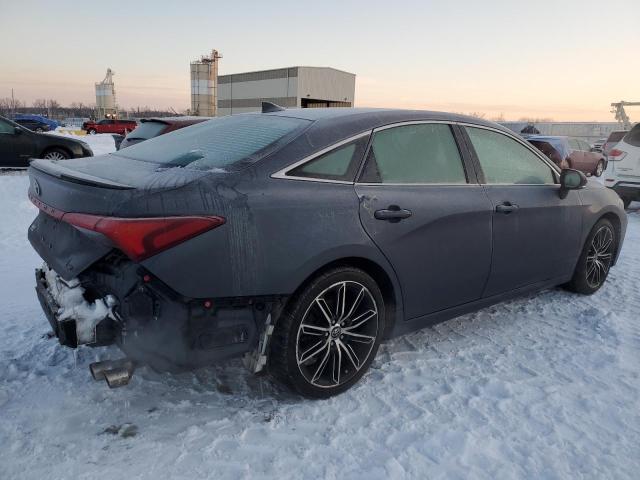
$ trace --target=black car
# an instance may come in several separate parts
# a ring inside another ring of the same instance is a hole
[[[128,357],[126,361],[93,364],[93,376],[116,386],[127,382],[136,363],[146,363],[159,370],[193,368],[244,354],[253,372],[265,366],[273,375],[306,396],[325,397],[344,391],[358,381],[369,367],[382,340],[530,292],[559,285],[586,295],[600,289],[619,254],[628,221],[617,194],[575,170],[562,170],[516,134],[492,122],[465,116],[435,112],[344,108],[283,110],[268,105],[263,113],[220,117],[91,160],[35,161],[31,164],[29,196],[41,211],[29,230],[29,241],[48,266],[37,271],[37,292],[58,340],[67,346],[118,344]]]
[[[14,122],[32,131],[39,133],[48,131],[51,129],[47,123],[34,119],[16,119]]]
[[[29,164],[29,159],[36,158],[58,160],[94,156],[91,148],[84,142],[56,135],[35,132],[13,121],[0,116],[0,168],[26,168]]]

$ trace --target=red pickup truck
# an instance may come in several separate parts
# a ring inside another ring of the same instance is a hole
[[[137,126],[137,123],[133,120],[108,119],[104,119],[97,122],[92,121],[84,122],[81,128],[90,134],[103,133],[107,133],[125,135],[129,132],[133,131]]]

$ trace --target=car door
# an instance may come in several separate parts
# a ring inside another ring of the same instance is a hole
[[[459,148],[456,137],[457,128],[445,123],[425,122],[410,122],[382,127],[374,131],[363,169],[355,186],[360,202],[360,216],[363,227],[393,266],[401,285],[405,318],[408,320],[475,300],[481,297],[490,270],[492,209],[482,187],[478,184],[467,151]]]
[[[0,167],[19,168],[24,168],[28,166],[28,160],[33,154],[34,149],[32,140],[30,142],[30,136],[35,134],[4,120],[0,119]]]
[[[602,156],[599,152],[593,152],[588,142],[579,139],[579,143],[583,152],[584,152],[585,167],[589,173],[595,173],[598,162],[601,160]]]
[[[582,221],[580,196],[577,191],[570,191],[564,199],[560,198],[558,173],[545,158],[524,142],[507,133],[488,128],[466,126],[465,130],[468,135],[469,147],[478,167],[480,180],[491,202],[493,211],[493,245],[491,273],[483,296],[488,297],[552,279],[568,280],[572,273],[580,251]]]

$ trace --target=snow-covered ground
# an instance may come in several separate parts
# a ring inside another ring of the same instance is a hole
[[[49,329],[34,292],[33,269],[41,262],[26,240],[26,230],[36,211],[26,198],[27,176],[20,174],[0,177],[0,479],[263,478],[477,478],[482,479],[547,478],[639,478],[640,466],[640,211],[632,209],[623,254],[602,290],[590,298],[555,289],[499,305],[385,343],[364,381],[343,395],[324,401],[307,401],[280,389],[266,378],[250,376],[237,361],[182,375],[158,374],[143,368],[137,372],[129,386],[115,391],[91,380],[87,367],[92,360],[119,357],[117,350],[81,348],[75,354],[47,335]]]

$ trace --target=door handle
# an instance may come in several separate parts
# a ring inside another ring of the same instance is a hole
[[[411,210],[403,209],[396,205],[391,205],[386,209],[378,210],[374,212],[374,217],[379,220],[384,220],[396,223],[403,219],[409,218],[412,214]]]
[[[509,214],[515,211],[519,208],[517,204],[513,204],[510,202],[505,202],[501,204],[500,204],[495,207],[495,211],[498,213]]]

